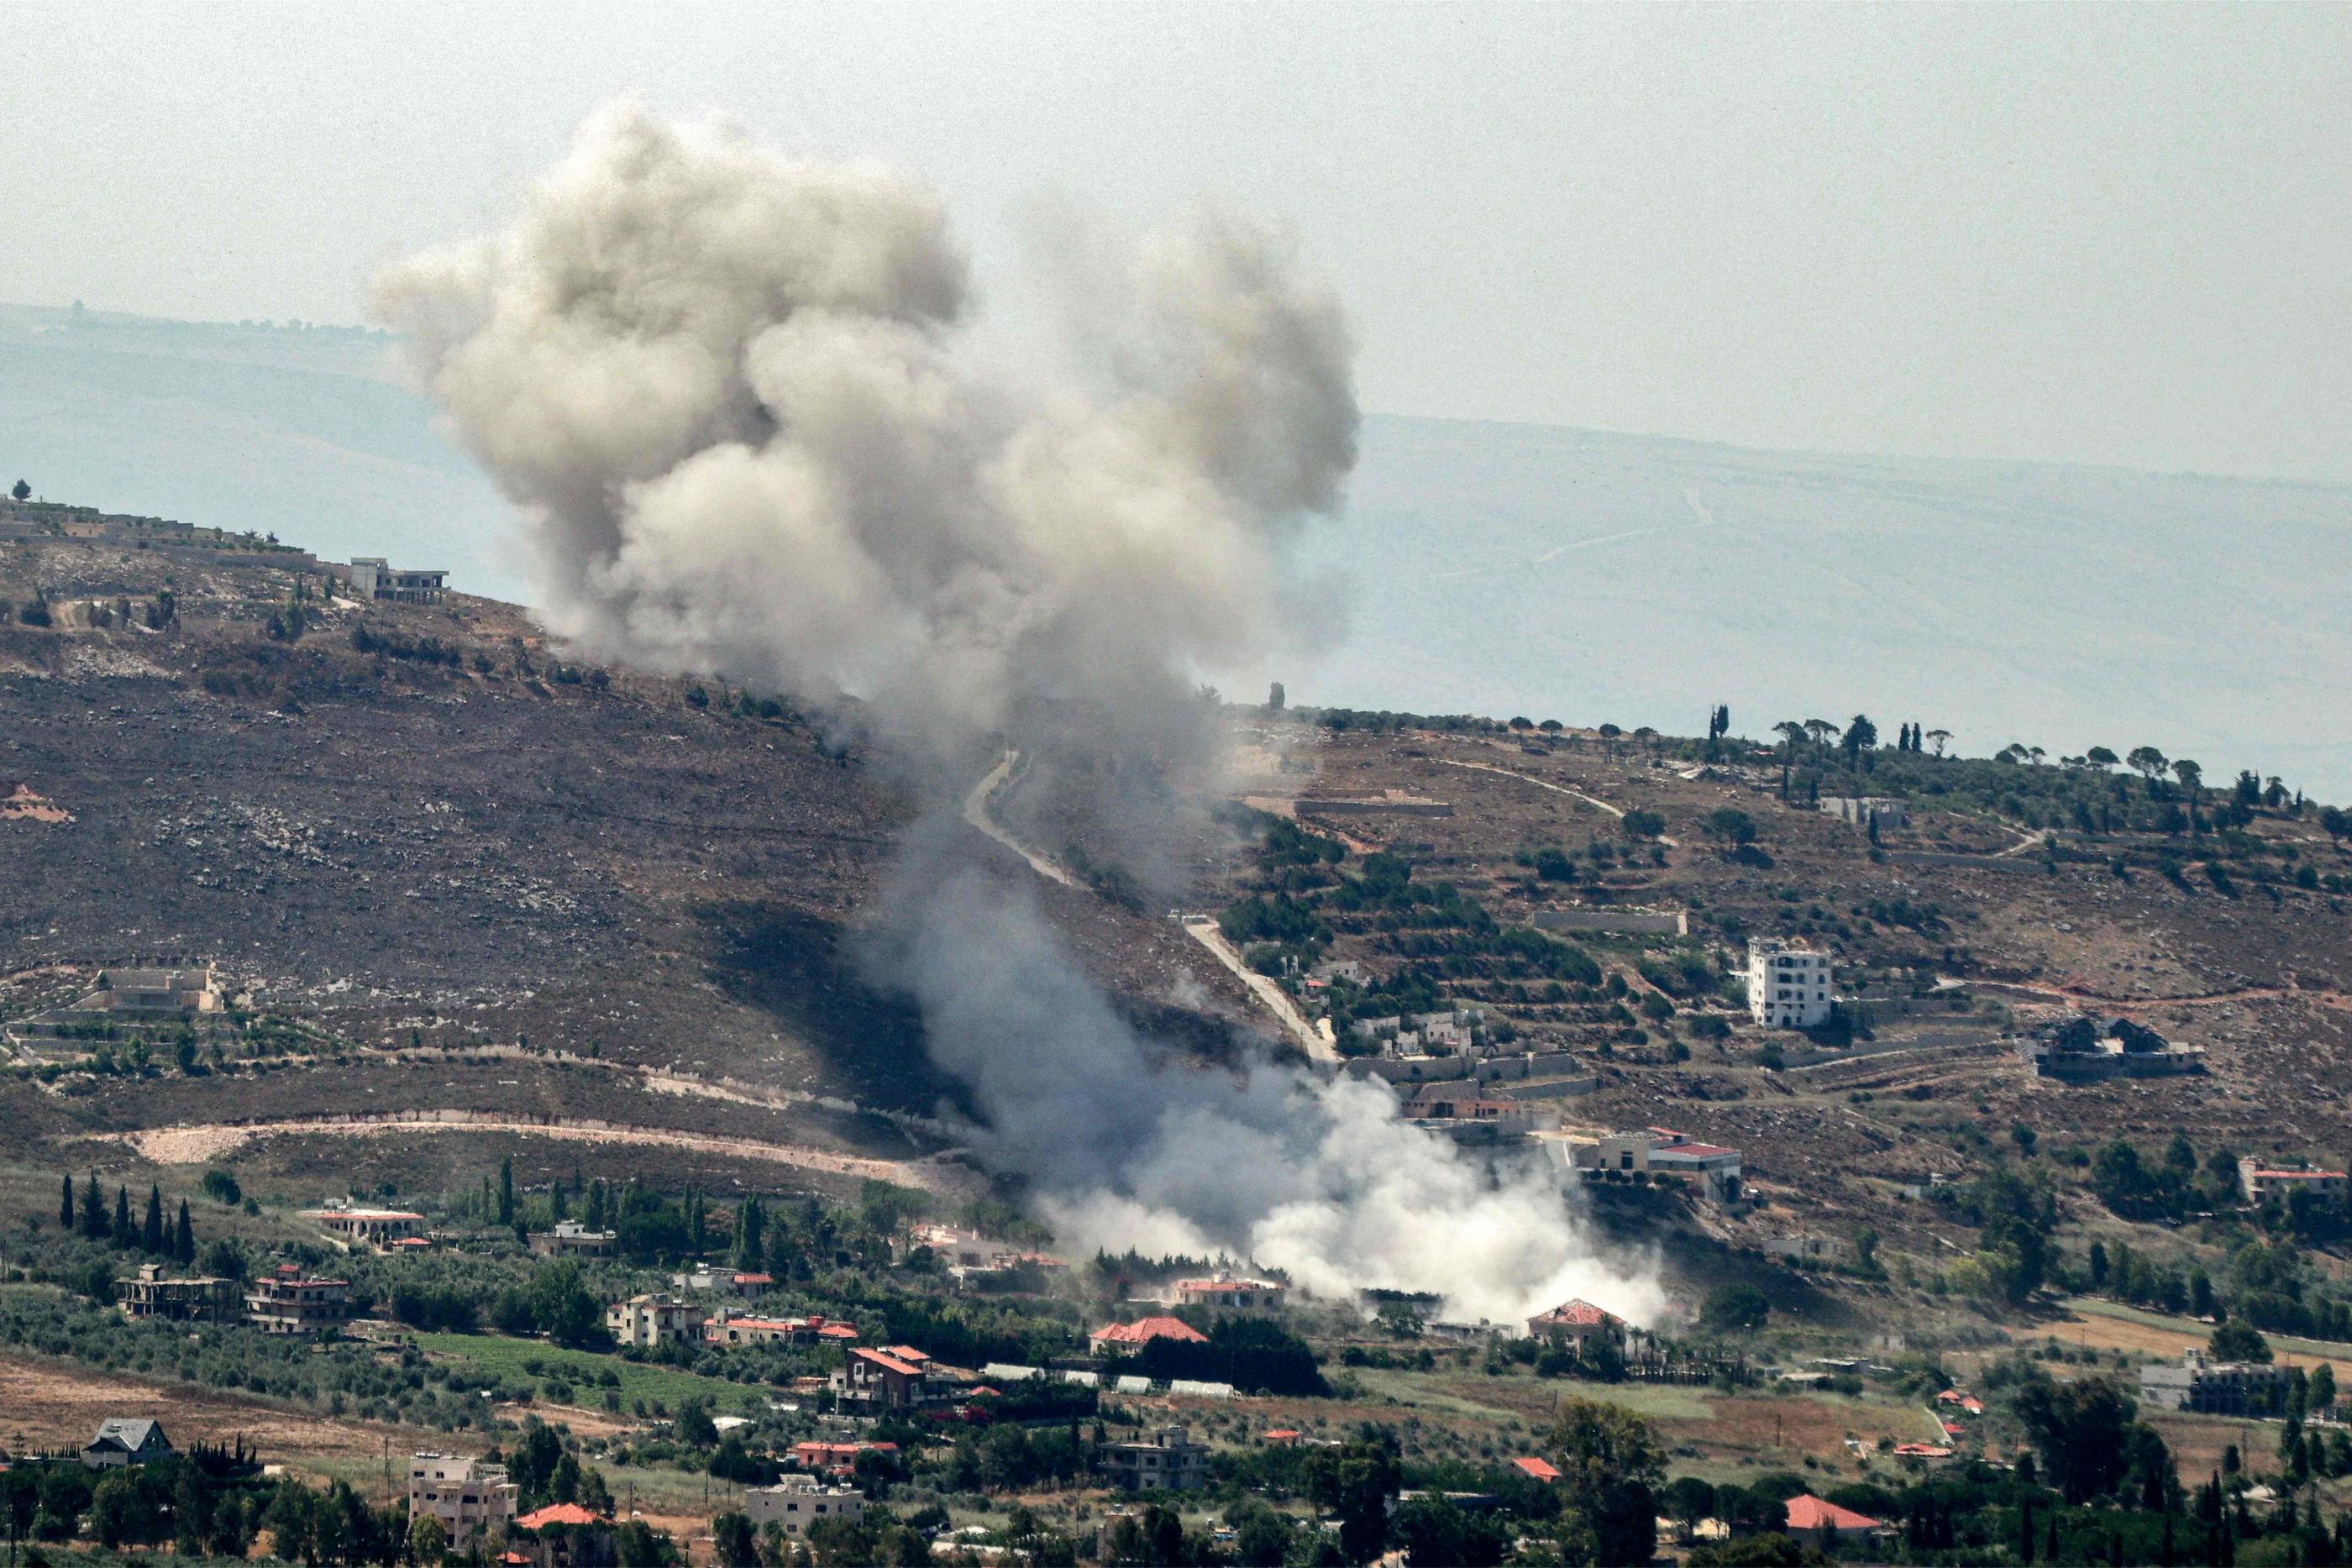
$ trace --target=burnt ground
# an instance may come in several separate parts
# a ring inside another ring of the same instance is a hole
[[[21,602],[38,586],[100,596],[174,592],[180,619],[167,629],[0,626],[0,772],[69,812],[70,821],[0,820],[0,975],[27,977],[5,995],[43,996],[58,967],[201,958],[219,963],[255,1010],[303,1019],[351,1051],[514,1044],[924,1113],[955,1101],[958,1087],[930,1069],[912,1008],[863,977],[856,946],[911,809],[860,756],[790,711],[761,712],[727,687],[567,664],[513,607],[457,596],[436,607],[306,602],[318,623],[291,643],[267,633],[296,584],[295,574],[68,543],[0,543],[0,599]],[[0,1088],[11,1124],[114,1128],[210,1118],[509,1101],[557,1113],[704,1126],[732,1113],[562,1069],[506,1064],[485,1086],[425,1068],[318,1062],[271,1074],[109,1079],[63,1096]],[[1168,923],[1072,894],[1045,905],[1131,1015],[1169,1024],[1213,1049],[1250,1022],[1227,976]],[[394,652],[353,647],[360,620]],[[770,1123],[806,1121],[803,1112],[761,1112]]]

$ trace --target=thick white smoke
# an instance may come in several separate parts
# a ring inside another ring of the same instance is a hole
[[[1273,230],[1210,212],[1111,254],[1092,246],[1066,268],[1076,371],[1041,392],[987,365],[968,320],[967,267],[933,193],[882,168],[791,162],[722,127],[669,125],[625,105],[593,120],[510,230],[396,267],[380,283],[380,313],[414,344],[424,379],[525,518],[550,628],[591,653],[679,674],[714,672],[785,694],[861,697],[872,730],[947,800],[945,766],[1043,700],[1083,697],[1106,748],[1156,747],[1198,725],[1190,677],[1279,647],[1278,544],[1305,512],[1335,508],[1356,448],[1350,345],[1341,311]],[[1264,1065],[1240,1077],[1160,1061],[1083,977],[1020,890],[989,881],[936,829],[917,833],[893,907],[892,977],[919,998],[934,1056],[971,1086],[990,1124],[980,1148],[1001,1167],[1028,1176],[1068,1239],[1116,1249],[1237,1250],[1329,1294],[1377,1284],[1442,1291],[1463,1309],[1499,1314],[1580,1292],[1642,1318],[1657,1307],[1654,1287],[1606,1268],[1549,1183],[1495,1187],[1450,1146],[1398,1123],[1385,1091]]]

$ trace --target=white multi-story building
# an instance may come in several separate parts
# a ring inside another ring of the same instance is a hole
[[[1832,956],[1811,945],[1776,938],[1754,938],[1748,945],[1748,985],[1750,1011],[1755,1021],[1769,1028],[1804,1029],[1815,1027],[1828,1020],[1834,1002]]]
[[[431,1515],[442,1523],[451,1552],[463,1552],[485,1538],[495,1542],[516,1512],[517,1485],[509,1480],[504,1468],[467,1457],[427,1452],[413,1455],[409,1471],[408,1489],[411,1519]]]
[[[699,1307],[662,1295],[642,1294],[607,1307],[606,1326],[615,1341],[622,1345],[651,1348],[664,1342],[688,1345],[698,1343],[703,1337],[707,1315]]]
[[[813,1524],[828,1520],[845,1520],[854,1525],[862,1519],[865,1499],[856,1487],[823,1485],[814,1476],[788,1475],[776,1486],[748,1488],[743,1495],[744,1511],[755,1526],[777,1522],[788,1538],[802,1538]]]

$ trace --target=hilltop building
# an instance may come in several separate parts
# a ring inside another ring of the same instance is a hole
[[[224,1010],[224,1001],[215,972],[208,965],[186,968],[121,967],[101,970],[92,989],[74,1002],[73,1010],[108,1013],[122,1019],[173,1019]]]
[[[366,1245],[382,1251],[404,1239],[422,1238],[425,1224],[425,1216],[412,1212],[355,1207],[342,1199],[335,1199],[309,1216],[325,1229],[349,1241]]]
[[[2201,1048],[2174,1045],[2154,1030],[2123,1017],[2095,1018],[2078,1014],[2035,1028],[2020,1041],[2019,1057],[2041,1077],[2067,1082],[2092,1082],[2121,1077],[2149,1077],[2204,1072],[2204,1052]]]
[[[1747,982],[1751,1016],[1756,1022],[1768,1028],[1811,1029],[1828,1021],[1834,1004],[1831,955],[1811,944],[1773,937],[1757,937],[1749,942]]]
[[[347,578],[358,597],[367,600],[413,603],[438,603],[444,596],[447,570],[394,569],[383,558],[356,558],[337,574]]]
[[[1867,797],[1861,798],[1822,797],[1817,804],[1822,813],[1866,829],[1874,827],[1881,830],[1899,829],[1908,826],[1908,801],[1898,798]]]

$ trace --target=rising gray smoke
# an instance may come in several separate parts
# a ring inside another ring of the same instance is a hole
[[[1093,242],[1061,252],[1070,371],[1041,390],[988,364],[969,316],[968,270],[936,194],[887,169],[788,161],[722,127],[669,125],[625,105],[593,120],[510,230],[396,267],[380,283],[380,314],[413,342],[422,377],[525,519],[548,625],[587,653],[677,674],[717,672],[778,693],[860,698],[871,729],[943,806],[950,768],[1034,706],[1082,699],[1104,747],[1139,754],[1201,729],[1192,677],[1279,648],[1279,547],[1304,513],[1335,508],[1356,448],[1350,345],[1340,308],[1273,230],[1211,211],[1124,246]],[[918,832],[891,908],[893,976],[920,999],[934,1056],[971,1086],[989,1122],[978,1146],[999,1167],[1027,1176],[1068,1241],[1123,1248],[1238,1250],[1330,1294],[1372,1283],[1443,1291],[1464,1309],[1502,1313],[1569,1293],[1597,1294],[1635,1317],[1655,1309],[1654,1288],[1605,1267],[1549,1184],[1494,1187],[1448,1145],[1398,1123],[1385,1091],[1264,1065],[1238,1077],[1164,1061],[1115,1016],[1018,889],[990,880],[937,824]]]

